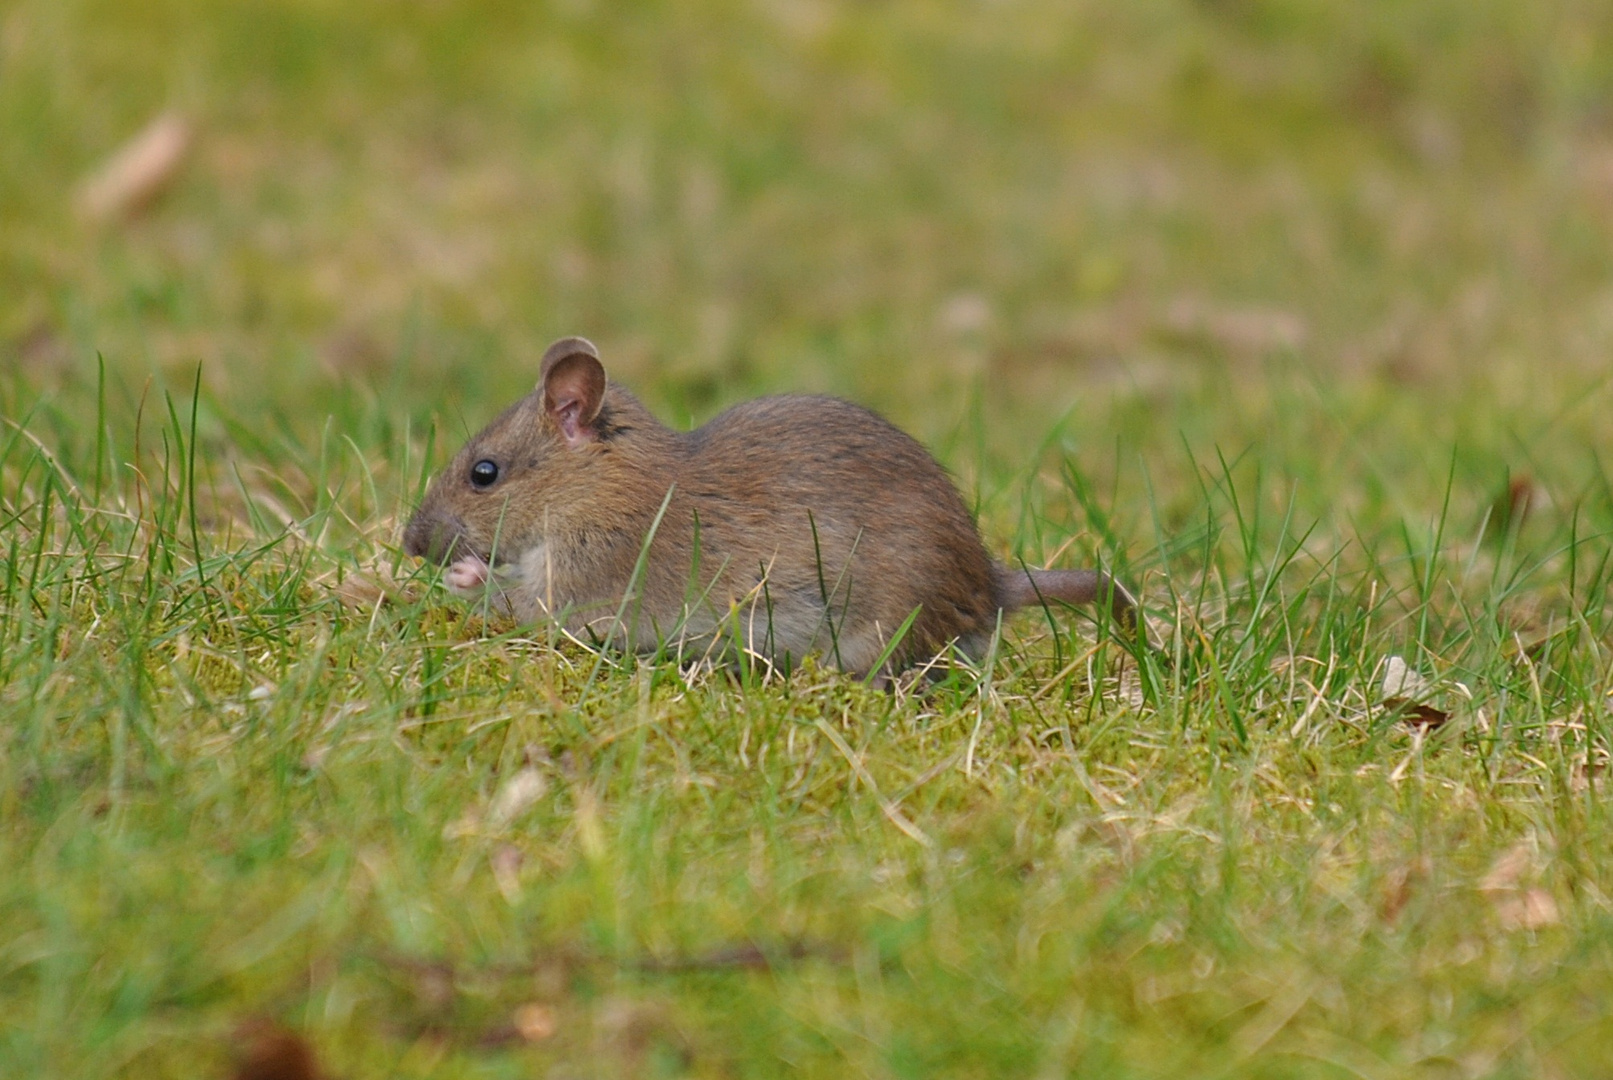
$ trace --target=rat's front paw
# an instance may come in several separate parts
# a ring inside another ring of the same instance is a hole
[[[450,589],[457,593],[472,594],[479,592],[487,586],[490,575],[488,564],[478,556],[471,555],[459,559],[450,565],[445,572],[444,581]]]

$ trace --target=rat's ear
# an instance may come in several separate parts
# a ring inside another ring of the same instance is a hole
[[[606,384],[606,377],[596,348],[584,338],[573,337],[558,340],[546,350],[541,365],[541,374],[537,389],[541,392],[544,409],[555,421],[567,443],[575,446],[594,439],[595,433],[592,426],[599,413]]]

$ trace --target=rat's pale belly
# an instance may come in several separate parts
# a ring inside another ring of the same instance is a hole
[[[769,590],[765,579],[738,595],[723,586],[722,574],[704,587],[683,590],[679,603],[656,605],[639,596],[624,601],[620,593],[579,603],[550,544],[539,542],[524,550],[518,560],[492,568],[477,556],[462,557],[447,568],[443,581],[454,593],[471,600],[488,599],[517,618],[531,622],[556,621],[571,633],[609,641],[636,651],[650,651],[665,646],[683,653],[707,651],[720,640],[754,655],[780,661],[820,652],[848,670],[863,670],[873,665],[895,628],[848,621],[842,611],[831,616],[818,596],[807,597],[799,590]]]

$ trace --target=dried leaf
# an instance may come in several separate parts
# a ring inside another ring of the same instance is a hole
[[[1570,777],[1570,789],[1576,793],[1582,793],[1593,787],[1606,784],[1605,776],[1609,762],[1609,754],[1607,750],[1599,747],[1587,751],[1585,757],[1573,767]]]
[[[324,367],[333,375],[351,374],[361,377],[373,377],[387,370],[394,359],[384,345],[371,333],[362,327],[349,326],[326,338],[318,347],[317,354]]]
[[[1397,655],[1390,655],[1386,660],[1384,677],[1382,682],[1381,693],[1386,700],[1396,698],[1416,698],[1429,693],[1430,687],[1426,679],[1407,664],[1403,658]]]
[[[1202,341],[1230,353],[1255,355],[1296,350],[1304,346],[1309,337],[1309,326],[1299,314],[1279,308],[1255,306],[1243,307],[1219,305],[1194,296],[1181,296],[1170,302],[1163,319],[1161,328],[1178,337],[1192,341]]]
[[[993,312],[989,301],[977,293],[960,293],[949,298],[940,309],[938,321],[942,329],[953,336],[965,336],[981,332],[992,322]]]
[[[1385,698],[1382,703],[1385,709],[1411,725],[1428,729],[1436,728],[1448,721],[1450,717],[1449,712],[1424,703],[1415,702],[1401,697]]]
[[[1496,542],[1502,541],[1509,532],[1522,527],[1533,509],[1545,503],[1546,499],[1544,491],[1529,474],[1523,473],[1511,477],[1492,503],[1487,537]]]
[[[72,352],[69,343],[50,321],[41,319],[36,321],[23,333],[6,343],[3,351],[10,353],[25,371],[40,373],[58,373],[68,368],[72,360]]]
[[[1556,901],[1550,892],[1536,885],[1525,886],[1525,882],[1535,874],[1538,853],[1532,839],[1523,839],[1498,858],[1477,887],[1491,899],[1498,920],[1505,928],[1533,930],[1560,924],[1561,916]]]
[[[1518,893],[1504,893],[1495,897],[1494,904],[1498,920],[1509,929],[1536,930],[1560,924],[1561,916],[1555,900],[1549,892],[1537,887]]]
[[[233,1080],[320,1080],[325,1076],[310,1045],[297,1034],[269,1020],[255,1019],[244,1022],[236,1031],[236,1064]]]
[[[513,905],[520,899],[519,873],[523,860],[523,856],[520,850],[512,845],[502,844],[493,851],[490,857],[490,862],[496,885],[507,901]]]
[[[417,1007],[421,1013],[428,1016],[441,1016],[450,1010],[456,995],[456,974],[452,965],[445,962],[435,962],[425,961],[411,967],[412,987]]]
[[[1427,679],[1408,665],[1398,654],[1387,657],[1381,689],[1383,707],[1408,723],[1427,729],[1439,726],[1450,718],[1450,713],[1419,700],[1429,695],[1432,689]]]
[[[1482,891],[1490,892],[1512,890],[1517,888],[1523,876],[1533,866],[1534,850],[1529,840],[1522,840],[1497,859],[1478,887]]]
[[[1380,903],[1380,915],[1386,923],[1394,923],[1411,898],[1425,881],[1428,874],[1428,864],[1426,859],[1419,859],[1396,867],[1388,874],[1384,882]]]
[[[515,1010],[512,1018],[514,1028],[526,1042],[540,1042],[552,1037],[558,1030],[558,1018],[555,1011],[551,1006],[535,1002],[522,1005]]]
[[[657,1003],[615,996],[602,1002],[595,1013],[595,1030],[598,1052],[602,1058],[614,1059],[617,1075],[643,1075],[649,1051],[658,1043],[665,1044],[672,1033],[665,1009]]]
[[[81,185],[78,197],[79,212],[92,221],[105,222],[134,215],[151,204],[176,177],[192,142],[192,128],[184,118],[173,112],[164,112],[125,144]]]
[[[488,811],[488,822],[497,828],[507,825],[544,795],[548,789],[548,782],[540,771],[529,766],[521,769],[504,784],[493,798]]]

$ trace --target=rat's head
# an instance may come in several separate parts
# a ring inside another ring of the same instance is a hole
[[[511,561],[553,529],[584,513],[598,480],[593,463],[614,433],[605,400],[606,376],[595,347],[583,338],[567,338],[552,344],[543,357],[539,382],[532,393],[512,406],[466,444],[433,483],[404,532],[404,547],[410,554],[453,565],[460,577],[475,576],[474,566]]]

